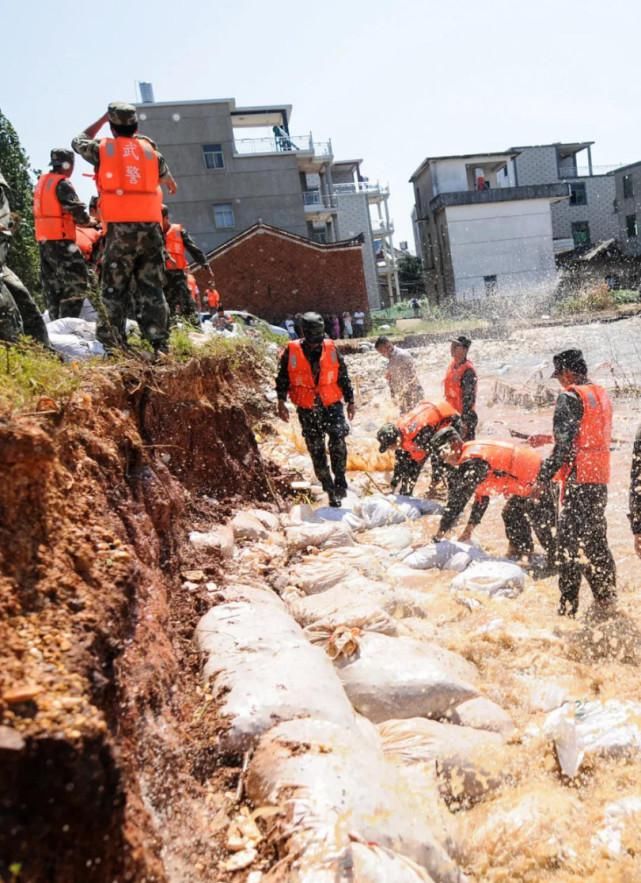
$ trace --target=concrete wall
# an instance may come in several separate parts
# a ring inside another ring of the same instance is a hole
[[[627,216],[636,214],[638,226],[641,234],[641,163],[616,172],[614,176],[617,211],[616,216],[618,228],[617,237],[619,245],[626,255],[635,256],[641,254],[641,235],[631,238],[627,236],[626,221]],[[623,181],[624,175],[630,175],[632,182],[633,193],[632,197],[625,198],[623,192]]]
[[[525,147],[515,161],[518,184],[520,186],[532,185],[546,183],[552,183],[558,181],[557,151],[555,146]]]
[[[526,294],[537,286],[554,284],[556,274],[552,243],[552,226],[549,200],[517,200],[509,202],[446,207],[447,232],[452,263],[456,298],[471,299],[485,296],[484,276],[497,275],[497,294]]]
[[[167,160],[178,185],[178,194],[166,198],[174,219],[184,224],[206,251],[216,248],[259,220],[301,235],[307,235],[307,226],[304,212],[301,180],[296,156],[292,152],[236,157],[234,153],[234,140],[229,101],[167,105],[139,105],[141,131],[152,137]],[[206,169],[201,146],[209,143],[222,144],[225,167],[221,169]],[[233,228],[215,229],[213,209],[214,203],[232,203],[235,222]]]
[[[380,293],[378,281],[378,275],[374,253],[374,246],[371,229],[370,214],[367,193],[336,193],[337,210],[336,223],[336,230],[338,239],[349,239],[363,233],[365,240],[363,250],[364,269],[370,309],[378,309],[380,305]]]
[[[266,229],[259,228],[254,233],[214,255],[210,261],[224,306],[229,309],[245,309],[268,320],[279,323],[290,313],[315,310],[325,314],[369,309],[363,263],[362,246],[336,247],[319,246],[309,242],[302,242]],[[202,270],[195,274],[202,291],[207,286],[207,277]]]
[[[433,195],[468,190],[468,182],[466,164],[465,160],[457,159],[440,160],[432,165],[433,185]]]
[[[553,204],[552,209],[553,233],[554,239],[572,239],[572,223],[578,221],[587,221],[589,225],[591,241],[596,242],[617,237],[619,225],[617,215],[614,210],[614,202],[616,191],[614,175],[601,175],[590,177],[583,177],[567,183],[585,183],[587,204],[583,205],[571,205],[569,199]]]

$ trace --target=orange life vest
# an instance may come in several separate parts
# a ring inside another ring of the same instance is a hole
[[[182,236],[182,226],[179,224],[171,224],[165,235],[165,246],[168,256],[166,263],[166,268],[170,270],[184,270],[188,265],[185,248]]]
[[[427,401],[423,401],[401,418],[397,423],[397,427],[401,435],[401,448],[408,453],[415,462],[423,462],[427,455],[425,451],[414,444],[414,440],[419,433],[428,426],[436,431],[450,424],[454,418],[461,415],[447,402],[440,402],[436,404]]]
[[[216,289],[208,288],[206,292],[207,300],[208,307],[213,310],[218,308],[220,304],[220,294]]]
[[[187,284],[190,291],[191,298],[197,306],[200,306],[200,294],[198,286],[195,278],[193,274],[190,273],[186,275]]]
[[[477,488],[475,494],[477,499],[491,495],[515,496],[524,497],[530,496],[539,472],[543,458],[541,453],[529,447],[517,445],[509,442],[487,441],[478,440],[464,443],[459,465],[473,459],[481,459],[489,465],[490,470],[486,478]]]
[[[97,183],[100,199],[100,208],[101,218],[106,224],[132,222],[146,223],[155,222],[160,224],[162,220],[162,195],[159,184],[159,167],[157,155],[149,142],[146,139],[119,137],[101,139],[99,150],[99,166],[97,174]]]
[[[76,234],[75,238],[76,244],[82,253],[85,260],[90,261],[92,256],[93,248],[95,244],[100,238],[102,234],[101,231],[95,228],[83,227],[76,227]]]
[[[56,190],[58,183],[67,177],[58,173],[50,172],[42,174],[37,183],[34,193],[34,205],[35,234],[38,242],[54,240],[76,241],[76,227],[75,222],[71,214],[64,210],[56,195]]]
[[[463,402],[463,395],[461,383],[463,376],[468,370],[472,370],[476,377],[476,373],[471,362],[467,360],[458,366],[453,360],[450,364],[444,379],[444,393],[446,401],[456,410],[462,414]]]
[[[302,341],[291,341],[288,346],[288,372],[290,385],[289,396],[292,402],[298,407],[309,409],[313,409],[316,398],[319,397],[324,406],[328,406],[341,400],[343,396],[342,391],[338,383],[339,366],[338,355],[334,342],[330,340],[323,340],[318,383],[314,382],[311,366],[302,349]]]
[[[573,471],[576,482],[580,484],[607,484],[610,478],[610,449],[612,430],[612,406],[607,392],[601,387],[595,384],[569,386],[566,391],[572,391],[578,394],[583,405],[583,414],[577,435],[574,440],[572,458],[571,462],[564,465],[558,473],[559,478],[564,482]]]

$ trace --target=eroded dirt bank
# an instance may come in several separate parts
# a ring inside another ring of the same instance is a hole
[[[203,605],[196,594],[174,592],[181,569],[189,568],[192,553],[184,542],[187,528],[227,515],[239,500],[273,501],[273,484],[260,457],[247,415],[259,416],[261,404],[255,389],[259,364],[248,350],[241,358],[206,360],[152,369],[129,365],[97,374],[56,413],[20,417],[5,415],[0,421],[0,803],[0,879],[27,881],[147,881],[211,879],[217,860],[211,841],[216,811],[205,789],[234,787],[235,767],[214,769],[212,720],[193,676],[197,662],[190,637]],[[206,576],[216,577],[217,559],[214,553]]]

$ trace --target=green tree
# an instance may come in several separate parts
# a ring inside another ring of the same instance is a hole
[[[40,289],[40,272],[39,253],[34,234],[33,207],[33,186],[31,181],[29,159],[21,145],[17,134],[13,126],[0,109],[0,169],[11,189],[10,204],[14,213],[13,242],[7,262],[9,266],[22,280],[33,294]]]
[[[410,254],[405,254],[399,258],[398,263],[399,283],[400,287],[406,289],[410,296],[421,295],[425,295],[425,289],[422,270],[421,259]]]

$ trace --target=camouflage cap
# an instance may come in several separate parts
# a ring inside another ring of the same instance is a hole
[[[126,126],[137,124],[137,117],[136,108],[131,104],[119,101],[113,101],[108,106],[108,119],[110,123]]]
[[[73,151],[65,148],[55,148],[50,151],[50,165],[54,167],[63,167],[68,168],[73,166],[75,161],[75,156]]]
[[[400,437],[400,433],[396,425],[392,423],[386,423],[377,432],[376,437],[379,443],[379,452],[384,453],[398,441]]]

